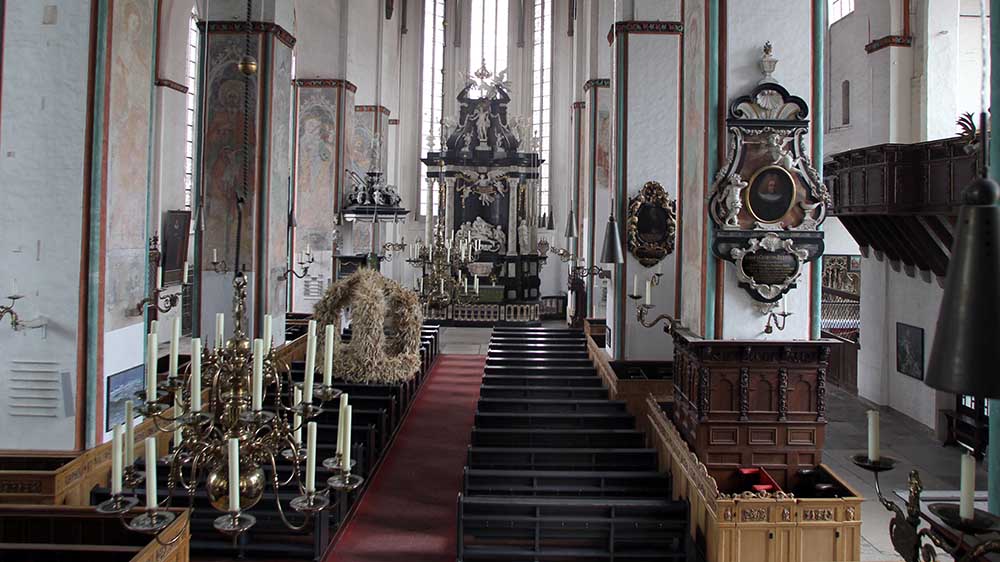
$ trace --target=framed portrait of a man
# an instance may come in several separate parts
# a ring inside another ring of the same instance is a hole
[[[775,223],[780,221],[792,208],[796,200],[796,192],[794,180],[791,175],[784,167],[774,165],[765,167],[757,171],[752,178],[749,187],[745,192],[745,205],[755,220],[761,223]]]

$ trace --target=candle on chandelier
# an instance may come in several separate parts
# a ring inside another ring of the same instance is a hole
[[[112,462],[111,491],[114,496],[120,495],[122,491],[123,471],[123,454],[122,445],[123,447],[122,424],[114,426],[112,433]]]
[[[867,413],[868,419],[868,457],[870,461],[875,462],[880,459],[880,444],[879,411],[870,409]]]
[[[345,421],[346,409],[348,405],[348,393],[344,393],[340,395],[340,400],[338,412],[338,424],[337,445],[336,452],[338,456],[342,456],[345,448]]]
[[[333,374],[334,349],[335,339],[335,328],[333,324],[327,324],[325,328],[324,370],[324,386],[328,387],[332,386]]]
[[[161,265],[160,267],[157,268],[156,279],[156,289],[158,289],[162,288],[163,269]]]
[[[975,482],[975,468],[976,462],[974,457],[967,453],[962,455],[961,460],[960,489],[960,516],[962,520],[972,520],[974,516]]]
[[[134,417],[133,408],[133,404],[131,400],[127,400],[125,404],[125,437],[124,460],[124,464],[130,466],[134,463],[134,428],[133,423]]]
[[[172,323],[169,362],[169,376],[172,378],[178,376],[179,350],[179,346],[181,334],[181,320],[179,316],[173,318]]]
[[[240,492],[239,483],[240,479],[239,460],[239,442],[238,438],[230,438],[228,443],[229,455],[228,461],[229,467],[228,475],[229,485],[229,511],[237,514],[240,510]]]
[[[316,459],[316,447],[317,443],[316,428],[316,422],[308,422],[307,427],[307,444],[306,477],[306,489],[307,493],[311,494],[315,493]]]
[[[224,346],[224,334],[225,318],[224,314],[220,312],[216,314],[215,347],[218,349],[222,349]]]
[[[213,248],[212,253],[212,262],[214,263],[218,263],[218,257],[217,248]]]
[[[348,474],[350,473],[351,458],[351,443],[352,409],[352,405],[347,405],[344,417],[344,446],[342,456],[342,463],[341,468],[343,473]]]
[[[302,402],[302,392],[300,388],[296,387],[295,386],[293,394],[293,405],[296,409],[293,418],[293,439],[298,449],[301,445],[301,435],[302,417],[297,408]]]
[[[316,348],[317,344],[316,337],[316,333],[317,325],[315,320],[310,320],[308,326],[306,357],[306,361],[303,388],[303,395],[304,401],[311,404],[313,400],[313,391],[315,370]]]
[[[182,284],[188,284],[189,280],[188,269],[188,262],[184,260],[182,270]]]
[[[479,286],[479,277],[477,273],[474,278],[474,290],[477,295],[478,295],[480,291]]]
[[[439,278],[440,284],[440,290],[443,294],[445,290],[444,287],[444,280],[442,277],[440,280]]]
[[[148,402],[156,401],[157,397],[156,387],[157,387],[157,350],[158,342],[156,333],[152,333],[147,336],[147,352],[146,375],[146,398]]]
[[[147,437],[145,441],[145,472],[147,509],[152,510],[156,510],[158,506],[157,495],[157,443],[155,437]]]
[[[633,288],[632,293],[633,295],[637,295],[639,294],[638,289],[638,275],[634,273],[633,278],[633,285],[632,283]]]
[[[264,345],[263,340],[258,338],[253,340],[252,395],[252,408],[254,412],[259,412],[262,410],[263,388],[263,365]]]
[[[263,320],[263,339],[265,346],[265,352],[271,352],[272,344],[273,317],[269,314],[265,314]]]
[[[468,279],[466,278],[464,279],[463,280],[463,289],[465,293],[468,293]]]
[[[191,380],[190,384],[191,398],[191,412],[198,413],[202,410],[201,371],[201,359],[202,349],[201,338],[192,338],[191,343],[192,352],[191,361]]]

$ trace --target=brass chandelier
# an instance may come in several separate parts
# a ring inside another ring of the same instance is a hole
[[[113,431],[111,497],[96,508],[101,513],[118,514],[128,529],[156,536],[176,518],[168,509],[177,495],[187,495],[192,510],[196,493],[202,488],[213,508],[224,513],[213,521],[215,529],[234,538],[257,523],[250,511],[261,501],[266,488],[270,485],[281,521],[292,530],[303,530],[315,514],[331,505],[329,493],[353,491],[363,483],[363,479],[351,473],[351,406],[347,404],[347,395],[332,386],[335,327],[326,326],[326,345],[322,384],[315,384],[317,339],[315,320],[309,323],[304,383],[294,383],[289,366],[277,357],[270,343],[270,316],[263,318],[263,337],[251,342],[244,329],[247,278],[237,266],[233,281],[233,336],[225,341],[222,314],[217,315],[215,348],[202,349],[201,338],[192,338],[191,366],[183,373],[178,372],[179,323],[175,325],[171,346],[169,377],[162,381],[157,378],[157,337],[155,331],[147,336],[146,390],[136,393],[136,412],[151,420],[158,432],[173,432],[173,448],[164,459],[157,459],[157,438],[146,438],[145,472],[138,471],[133,452],[131,401],[126,404],[126,426],[118,425]],[[257,73],[257,63],[250,50],[252,0],[246,1],[246,51],[237,65],[244,78],[243,178],[237,194],[236,262],[239,266],[244,204],[249,192],[250,152],[248,140],[251,78]],[[316,418],[324,412],[323,404],[340,398],[337,453],[321,463],[333,473],[323,488],[316,487]],[[288,506],[305,517],[298,525],[288,519],[279,492],[290,489],[299,491]],[[159,501],[156,474],[158,461],[168,463],[167,496]],[[138,505],[137,488],[145,482],[145,512],[126,521],[126,516]],[[301,440],[303,427],[308,431],[305,446]]]

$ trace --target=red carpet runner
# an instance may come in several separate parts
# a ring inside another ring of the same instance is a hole
[[[437,360],[388,453],[350,523],[326,562],[437,562],[454,561],[456,554],[456,500],[462,484],[462,477],[485,361],[484,356],[440,355]]]

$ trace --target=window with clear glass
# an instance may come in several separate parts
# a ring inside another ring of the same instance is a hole
[[[829,24],[832,25],[855,10],[855,0],[829,0],[828,9]]]
[[[440,147],[440,132],[442,113],[442,91],[444,48],[444,16],[445,4],[444,0],[426,0],[424,4],[424,22],[421,103],[422,107],[421,124],[422,157],[429,151],[436,150]],[[425,216],[428,197],[433,197],[433,213],[436,217],[439,203],[439,196],[437,188],[428,186],[426,181],[427,167],[421,162],[420,195],[420,214]]]
[[[508,29],[509,4],[507,0],[472,0],[471,5],[471,33],[469,65],[469,74],[474,74],[483,64],[495,77],[499,72],[507,69]]]
[[[197,25],[198,20],[196,11],[192,10],[189,20],[185,77],[188,90],[186,100],[184,189],[184,208],[190,210],[192,203],[192,193],[194,182],[195,115],[197,104],[197,83],[200,37]]]
[[[552,0],[535,0],[534,7],[532,84],[532,129],[539,142],[538,149],[543,163],[539,169],[538,202],[537,214],[540,220],[548,216],[551,212],[550,197],[550,168],[549,163],[551,120],[551,98],[552,24],[551,20]]]

